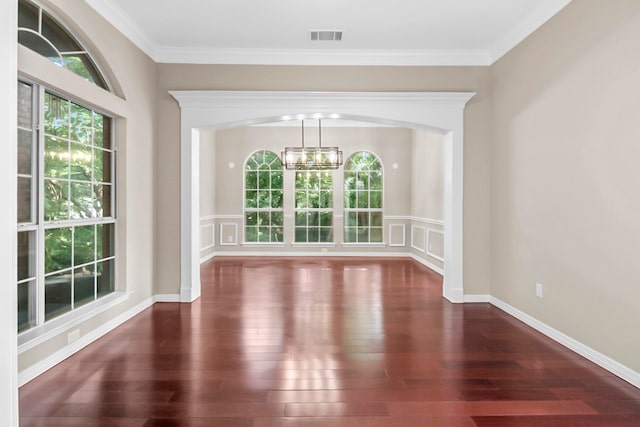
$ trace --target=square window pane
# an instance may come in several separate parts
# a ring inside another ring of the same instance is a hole
[[[74,269],[74,296],[73,294],[74,302],[74,308],[78,307],[94,300],[95,298],[95,264],[90,264],[83,267]]]
[[[274,242],[283,242],[283,227],[272,227],[271,230],[271,241]]]
[[[258,228],[256,227],[246,227],[245,230],[245,241],[250,242],[257,242],[258,240]]]
[[[300,191],[300,190],[295,192],[295,208],[297,209],[306,208],[308,207],[307,192],[305,191]]]
[[[274,226],[279,226],[279,227],[283,226],[283,213],[281,212],[272,212],[271,215],[271,225]]]
[[[71,255],[72,241],[72,228],[68,227],[63,228],[45,229],[45,273],[48,273],[70,268],[72,265]]]
[[[97,218],[103,218],[115,216],[112,210],[112,185],[108,184],[98,184],[93,186],[95,194],[95,198],[93,208],[93,212]]]
[[[69,179],[69,143],[66,141],[59,138],[45,136],[44,173],[45,177]]]
[[[371,191],[370,194],[370,208],[375,209],[381,209],[382,207],[382,192],[380,191]]]
[[[268,190],[258,190],[258,207],[261,208],[269,208],[271,205],[271,199],[270,201],[271,192]]]
[[[246,189],[256,189],[257,187],[257,172],[253,171],[247,171],[245,175],[245,183]]]
[[[270,227],[266,226],[264,226],[258,228],[258,241],[261,242],[269,242],[270,240]]]
[[[309,227],[307,233],[308,242],[316,243],[321,241],[320,238],[320,228],[318,227]]]
[[[276,172],[272,172],[271,177],[271,188],[274,189],[279,189],[277,190],[283,189],[283,174],[280,170]]]
[[[266,170],[262,170],[258,172],[258,188],[261,189],[270,189],[270,173],[268,169]]]
[[[17,313],[18,317],[17,321],[18,325],[18,332],[21,332],[35,325],[36,299],[36,280],[25,282],[18,285],[17,294]]]
[[[307,224],[310,226],[317,226],[321,223],[320,222],[319,212],[315,211],[311,211],[313,212],[307,212]]]
[[[257,212],[247,212],[245,215],[245,225],[250,226],[254,226],[258,224],[258,216]]]
[[[69,101],[63,99],[49,93],[45,93],[45,100],[44,104],[45,110],[44,114],[45,122],[45,133],[53,136],[57,136],[65,138],[69,137]]]
[[[322,191],[320,195],[320,203],[319,208],[331,208],[333,205],[332,201],[333,195],[333,193],[329,191]]]
[[[32,86],[28,84],[22,82],[18,82],[18,117],[17,126],[25,128],[32,128],[32,116],[33,112],[32,95]]]
[[[97,246],[97,250],[96,259],[99,260],[106,258],[113,257],[115,254],[115,224],[98,224],[96,227]]]
[[[346,191],[344,200],[345,206],[343,206],[347,209],[352,209],[356,207],[356,192],[354,191]]]
[[[245,207],[248,208],[256,208],[258,207],[258,203],[257,196],[258,192],[253,190],[249,190],[245,192]]]
[[[94,210],[94,206],[93,187],[91,183],[82,183],[72,182],[70,186],[71,187],[70,208],[70,219],[85,219],[97,217]]]
[[[74,265],[81,265],[95,261],[95,235],[96,229],[94,225],[87,226],[74,227]]]
[[[295,242],[307,242],[307,228],[305,227],[296,227],[295,232]]]
[[[73,103],[71,103],[70,128],[70,139],[84,144],[92,144],[92,118],[93,114],[91,110]]]
[[[369,228],[358,227],[357,232],[357,238],[358,242],[369,242]]]
[[[308,207],[314,209],[316,209],[320,207],[320,192],[318,191],[308,191],[307,195],[308,197]]]
[[[357,178],[358,184],[357,182],[358,189],[362,190],[366,190],[369,189],[369,172],[360,172],[357,174]]]
[[[356,173],[352,172],[345,172],[344,175],[344,187],[345,191],[351,190],[355,190],[356,188]]]
[[[349,243],[353,243],[357,242],[357,232],[355,228],[351,227],[347,227],[346,229],[345,227],[345,237],[344,235],[345,242]]]
[[[320,225],[324,227],[331,227],[332,225],[332,212],[321,212],[320,215]]]
[[[371,212],[370,217],[371,218],[370,225],[373,227],[382,227],[383,221],[383,216],[382,212]]]
[[[319,241],[322,242],[332,242],[333,240],[333,230],[332,228],[328,228],[322,227],[321,229],[320,227],[320,232]]]
[[[368,193],[367,191],[358,191],[358,193],[357,198],[358,196],[357,207],[360,208],[368,208],[369,206]]]
[[[71,310],[71,282],[72,280],[70,271],[66,272],[45,277],[45,320],[47,321]]]
[[[373,242],[379,243],[383,241],[383,228],[373,227],[370,230],[370,241]]]
[[[115,288],[115,270],[114,268],[115,264],[115,260],[110,260],[97,263],[96,277],[97,275],[97,297],[99,298],[110,293],[114,292]]]
[[[24,177],[17,177],[17,217],[18,223],[28,223],[33,222],[32,213],[32,179]]]
[[[306,212],[296,212],[295,215],[295,225],[298,226],[306,226],[307,224],[307,216]]]
[[[93,115],[93,127],[94,125],[93,134],[93,146],[99,147],[107,149],[111,149],[111,119],[102,115],[98,113],[94,112]]]
[[[18,174],[30,175],[32,174],[33,132],[29,130],[18,129],[18,147],[17,170]]]
[[[17,232],[17,280],[20,281],[36,276],[37,266],[36,258],[37,248],[36,232],[34,231]]]
[[[368,227],[369,225],[369,213],[367,212],[358,212],[357,215],[357,226],[360,227]]]
[[[93,151],[93,159],[94,163],[93,167],[94,173],[94,180],[98,182],[111,183],[112,181],[111,170],[112,164],[112,152],[95,148]]]
[[[258,217],[258,225],[265,226],[269,226],[270,224],[270,212],[259,212]]]
[[[378,171],[374,171],[376,172],[370,172],[370,189],[375,190],[382,190],[383,181],[382,180],[382,172]]]
[[[347,212],[345,220],[346,226],[351,227],[357,226],[357,213],[355,212]]]
[[[76,143],[71,143],[70,168],[70,176],[72,180],[91,181],[92,179],[92,147]]]
[[[283,192],[280,190],[275,190],[271,192],[271,208],[278,209],[283,207]]]
[[[44,182],[44,217],[45,221],[56,221],[68,219],[69,213],[68,188],[69,182],[65,180],[45,179]]]

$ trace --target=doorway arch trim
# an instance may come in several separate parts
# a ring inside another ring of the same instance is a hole
[[[198,298],[201,292],[199,265],[199,134],[198,129],[221,129],[234,126],[255,124],[295,117],[299,114],[307,115],[311,114],[361,117],[375,123],[390,124],[435,131],[444,135],[445,145],[444,232],[444,269],[443,296],[452,302],[464,302],[463,257],[463,146],[464,110],[466,103],[476,94],[468,92],[337,92],[241,91],[170,91],[171,95],[179,102],[181,113],[181,185],[180,256],[180,301],[191,302]]]

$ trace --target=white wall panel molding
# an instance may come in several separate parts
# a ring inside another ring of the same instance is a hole
[[[443,277],[445,273],[443,269],[439,267],[425,259],[416,255],[417,254],[409,254],[410,257],[417,262],[423,265],[437,273]]]
[[[406,246],[406,228],[405,224],[389,224],[388,229],[388,242],[389,242],[388,246],[393,247],[402,247]]]
[[[219,246],[238,246],[238,223],[220,223],[219,228]]]
[[[421,252],[426,253],[427,251],[427,228],[415,225],[411,225],[411,248]]]
[[[201,216],[200,218],[200,222],[206,222],[211,221],[216,219],[218,217],[215,215],[209,215],[207,216]]]
[[[640,388],[640,373],[637,372],[597,351],[569,336],[557,330],[497,298],[492,296],[490,299],[490,303],[557,342],[600,366],[636,387]]]
[[[442,236],[442,240],[444,237],[444,232],[437,230],[429,229],[427,230],[426,243],[427,241],[426,248],[427,248],[426,253],[429,256],[439,261],[444,262],[444,258],[439,254],[434,253],[432,250],[432,236],[433,234],[437,234]]]
[[[203,251],[211,248],[215,246],[215,224],[211,223],[209,224],[205,224],[200,226],[200,250]]]

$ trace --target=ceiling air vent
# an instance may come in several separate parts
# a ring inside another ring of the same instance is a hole
[[[343,32],[339,30],[309,30],[309,36],[311,41],[341,41]]]

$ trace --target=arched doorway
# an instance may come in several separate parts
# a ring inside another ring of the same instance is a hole
[[[443,296],[453,302],[464,302],[463,265],[463,114],[465,105],[474,93],[409,92],[397,93],[297,92],[190,91],[170,91],[171,95],[179,102],[181,109],[181,271],[180,300],[187,303],[200,297],[199,256],[199,222],[198,218],[199,202],[199,128],[221,129],[230,127],[293,119],[298,115],[354,119],[419,129],[429,129],[443,134],[445,142],[444,236],[444,273]]]

